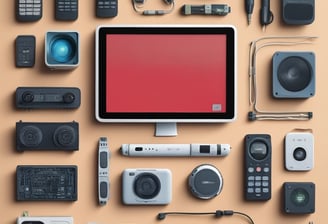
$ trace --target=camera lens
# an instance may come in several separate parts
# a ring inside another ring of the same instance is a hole
[[[260,141],[256,141],[252,143],[250,147],[250,153],[253,158],[257,160],[264,160],[268,153],[268,149],[266,144],[264,142]]]
[[[51,54],[54,60],[61,63],[66,63],[70,61],[74,55],[75,53],[75,47],[73,41],[68,38],[64,36],[65,37],[59,37],[53,40],[53,41],[51,44]]]
[[[294,156],[295,160],[299,161],[303,161],[306,157],[306,150],[303,148],[299,147],[295,149],[293,153],[293,158]]]
[[[151,173],[142,173],[137,176],[134,183],[134,190],[137,196],[143,199],[149,199],[153,198],[158,195],[159,192],[161,188],[161,186],[159,178],[155,175]]]
[[[307,191],[305,189],[301,188],[296,188],[291,194],[291,200],[294,205],[300,207],[304,206],[308,203],[309,199],[309,195]]]

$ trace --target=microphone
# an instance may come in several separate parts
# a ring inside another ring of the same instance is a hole
[[[122,144],[121,151],[122,155],[126,156],[145,157],[188,157],[208,157],[227,156],[230,152],[231,146],[228,144]]]

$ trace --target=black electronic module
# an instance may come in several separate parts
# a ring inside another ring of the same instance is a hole
[[[77,166],[71,165],[19,165],[16,169],[16,184],[17,192],[16,199],[19,201],[77,201]]]

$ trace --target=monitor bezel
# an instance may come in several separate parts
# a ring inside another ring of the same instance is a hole
[[[96,51],[95,54],[95,112],[96,118],[99,122],[120,123],[158,123],[162,122],[201,123],[213,123],[230,122],[236,119],[237,104],[236,103],[237,92],[236,67],[237,62],[236,51],[236,30],[234,26],[230,25],[146,25],[104,25],[97,27],[96,33],[95,46]],[[106,38],[107,34],[182,34],[186,35],[191,34],[222,34],[227,35],[227,41],[226,45],[227,49],[226,53],[227,63],[226,102],[226,112],[200,113],[173,113],[126,113],[122,112],[116,113],[110,113],[106,112]]]

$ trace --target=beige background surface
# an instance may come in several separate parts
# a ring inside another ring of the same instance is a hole
[[[232,13],[225,17],[181,16],[177,10],[184,4],[224,3],[212,0],[200,1],[191,0],[177,1],[176,9],[172,14],[155,17],[140,16],[133,11],[131,1],[123,0],[119,1],[119,15],[113,19],[95,19],[94,1],[80,0],[78,21],[72,22],[59,22],[54,20],[54,0],[44,0],[43,17],[40,21],[28,24],[15,22],[14,13],[14,1],[0,0],[0,29],[1,34],[0,75],[1,102],[0,151],[0,222],[4,224],[14,224],[17,217],[26,210],[33,216],[73,216],[76,223],[81,224],[93,221],[99,224],[156,223],[247,223],[244,219],[237,217],[227,217],[217,221],[210,217],[169,217],[162,222],[155,219],[158,212],[167,211],[213,211],[217,209],[231,209],[249,214],[256,223],[277,224],[307,224],[310,220],[316,223],[326,223],[328,219],[326,207],[328,183],[326,177],[328,151],[327,150],[327,111],[328,81],[326,61],[328,32],[326,22],[328,5],[327,1],[316,1],[316,21],[308,26],[291,27],[283,25],[280,16],[280,1],[272,1],[271,6],[276,20],[263,32],[259,23],[259,13],[260,1],[255,1],[255,5],[252,24],[247,26],[244,8],[244,1],[224,1],[232,6]],[[153,138],[154,124],[100,124],[94,120],[94,35],[96,27],[102,24],[234,24],[238,31],[238,118],[234,123],[205,125],[179,124],[179,136],[168,138]],[[15,167],[22,164],[73,164],[79,166],[78,202],[15,202]],[[294,102],[273,100],[270,95],[270,62],[273,53],[279,50],[307,50],[315,52],[317,73],[316,94],[314,98]],[[260,97],[259,104],[265,109],[314,111],[314,118],[309,121],[277,122],[267,121],[247,122],[247,114],[249,110],[248,97],[248,51],[250,41],[266,35],[315,35],[319,37],[313,45],[269,48],[263,49],[260,53],[257,66]],[[80,150],[72,153],[60,152],[15,152],[15,122],[20,121],[78,121],[80,125]],[[243,198],[243,139],[247,133],[271,133],[273,150],[272,167],[272,200],[265,202],[246,202]],[[139,168],[141,167],[170,168],[173,174],[173,200],[168,206],[124,206],[121,202],[121,173],[126,168]],[[213,143],[229,143],[232,147],[232,153],[226,158],[125,158],[118,153],[122,143],[194,143],[192,142]],[[73,111],[34,110],[27,111],[14,109],[14,91],[19,86],[76,86],[82,90],[82,103],[80,108]],[[43,53],[45,33],[50,30],[72,30],[79,31],[81,35],[81,62],[79,67],[73,71],[64,72],[50,71],[44,66]],[[312,129],[315,136],[315,166],[312,171],[298,173],[285,171],[284,166],[283,146],[284,136],[296,128]],[[286,216],[281,211],[281,194],[282,184],[286,181],[313,181],[316,185],[316,214],[301,216]],[[193,168],[203,163],[210,163],[219,168],[224,178],[223,192],[214,199],[206,201],[194,199],[186,187],[187,177]],[[111,177],[111,198],[107,206],[101,207],[97,205],[97,185],[96,170],[97,144],[100,136],[105,136],[109,138],[112,155],[110,167]],[[31,34],[36,36],[37,43],[36,64],[34,68],[16,69],[14,62],[14,43],[16,35]],[[147,6],[154,8],[163,8],[162,1],[148,1]]]

